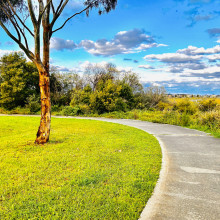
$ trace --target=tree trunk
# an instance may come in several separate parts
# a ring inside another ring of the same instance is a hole
[[[39,144],[43,144],[47,142],[49,139],[50,132],[51,116],[51,108],[50,89],[50,81],[49,72],[47,69],[40,67],[38,67],[39,75],[39,82],[41,97],[41,118],[40,125],[38,130],[37,135],[35,142],[35,143]]]
[[[43,30],[43,63],[39,62],[40,60],[40,54],[38,49],[38,53],[36,53],[37,57],[37,61],[36,65],[38,69],[39,73],[39,82],[41,97],[41,119],[39,128],[37,133],[37,137],[35,143],[39,144],[43,144],[49,141],[50,130],[51,118],[51,107],[50,86],[50,79],[49,68],[50,46],[50,37],[49,39],[50,22],[49,18],[50,12],[50,6],[48,6],[46,10],[42,20]],[[47,0],[47,3],[49,3],[49,0]]]

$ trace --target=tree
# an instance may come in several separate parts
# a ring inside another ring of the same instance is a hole
[[[81,106],[87,107],[91,112],[100,114],[102,113],[116,111],[124,111],[133,108],[135,104],[134,95],[137,91],[137,85],[140,85],[138,77],[132,73],[123,74],[118,71],[115,65],[111,64],[107,64],[103,66],[98,65],[91,65],[85,70],[84,75],[86,79],[86,86],[82,89],[78,89],[76,88],[72,90],[72,99],[70,104],[73,108],[77,107],[81,108]]]
[[[41,144],[45,143],[49,140],[51,117],[50,81],[49,65],[50,51],[50,40],[53,34],[63,28],[67,22],[76,16],[84,12],[88,15],[93,8],[97,8],[100,15],[105,12],[107,13],[116,8],[117,0],[84,0],[83,2],[85,7],[80,11],[67,18],[63,24],[59,27],[55,29],[55,24],[65,8],[68,4],[70,0],[60,0],[56,6],[55,0],[38,0],[35,6],[33,0],[0,0],[0,25],[11,39],[17,43],[27,56],[37,67],[39,74],[39,84],[41,96],[41,116],[40,125],[37,134],[36,143]],[[32,37],[34,40],[34,44],[35,48],[33,52],[29,49],[30,42],[28,37]],[[27,26],[27,20],[30,18],[33,27]],[[14,31],[13,33],[7,26],[7,23],[11,25]],[[43,42],[43,46],[41,51],[41,42]],[[40,30],[42,29],[43,31],[42,36]],[[41,52],[44,56],[41,59]]]
[[[71,100],[71,94],[73,90],[74,89],[78,90],[83,88],[83,80],[78,74],[74,73],[68,73],[62,74],[64,73],[60,73],[54,68],[52,68],[50,72],[51,74],[51,86],[50,84],[51,92],[51,103],[55,105],[61,106],[64,105],[69,105]]]
[[[163,102],[166,101],[167,95],[166,95],[167,93],[164,87],[154,86],[149,86],[151,87],[147,87],[147,89],[142,93],[141,102],[143,103],[144,107],[148,108],[152,108],[156,107],[156,106],[159,102]]]
[[[134,93],[139,93],[143,91],[143,87],[141,83],[140,82],[139,76],[135,73],[131,72],[125,72],[122,77],[122,80],[123,82],[128,84],[132,89]]]
[[[103,66],[97,65],[99,64],[94,65],[90,65],[85,69],[84,76],[86,80],[86,82],[90,84],[92,88],[93,91],[95,91],[99,82],[102,81],[106,81],[109,79],[113,79],[115,78],[115,74],[119,73],[118,72],[115,65],[111,63],[107,63],[107,64]]]
[[[7,109],[11,109],[18,106],[25,106],[28,96],[35,95],[39,93],[38,78],[38,73],[36,68],[33,63],[27,62],[22,53],[13,53],[8,55],[3,56],[0,60],[0,66],[1,80],[0,85],[1,99],[0,104]]]

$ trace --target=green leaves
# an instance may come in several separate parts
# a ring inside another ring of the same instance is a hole
[[[15,8],[20,9],[18,8],[22,7],[24,1],[22,0],[9,0],[10,4]],[[9,19],[6,13],[5,14],[5,10],[3,10],[0,6],[0,21],[2,21],[4,23],[8,21]],[[12,16],[13,12],[10,9],[10,8],[9,4],[7,0],[0,0],[0,4],[1,6],[6,5],[9,10],[7,11],[8,15]]]
[[[24,106],[28,97],[29,96],[39,92],[38,86],[38,73],[36,69],[32,63],[28,63],[24,57],[22,53],[16,53],[18,52],[3,56],[0,61],[0,66],[1,80],[0,89],[1,97],[0,104],[7,109],[11,109],[18,106]]]

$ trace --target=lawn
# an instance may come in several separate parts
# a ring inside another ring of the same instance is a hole
[[[0,116],[0,219],[98,219],[138,219],[147,201],[151,195],[157,181],[161,165],[161,150],[158,141],[152,136],[141,130],[122,125],[98,121],[74,119],[65,119],[53,118],[52,122],[50,143],[40,146],[34,144],[35,134],[39,124],[39,117],[26,117]]]

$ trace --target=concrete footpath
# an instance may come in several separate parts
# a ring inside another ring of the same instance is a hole
[[[141,215],[140,219],[143,220],[195,220],[220,220],[220,139],[215,138],[203,132],[189,129],[177,126],[153,123],[135,120],[117,119],[93,118],[89,118],[91,119],[117,123],[130,126],[141,129],[155,136],[159,141],[161,145],[163,153],[163,164],[159,181],[152,196]]]

